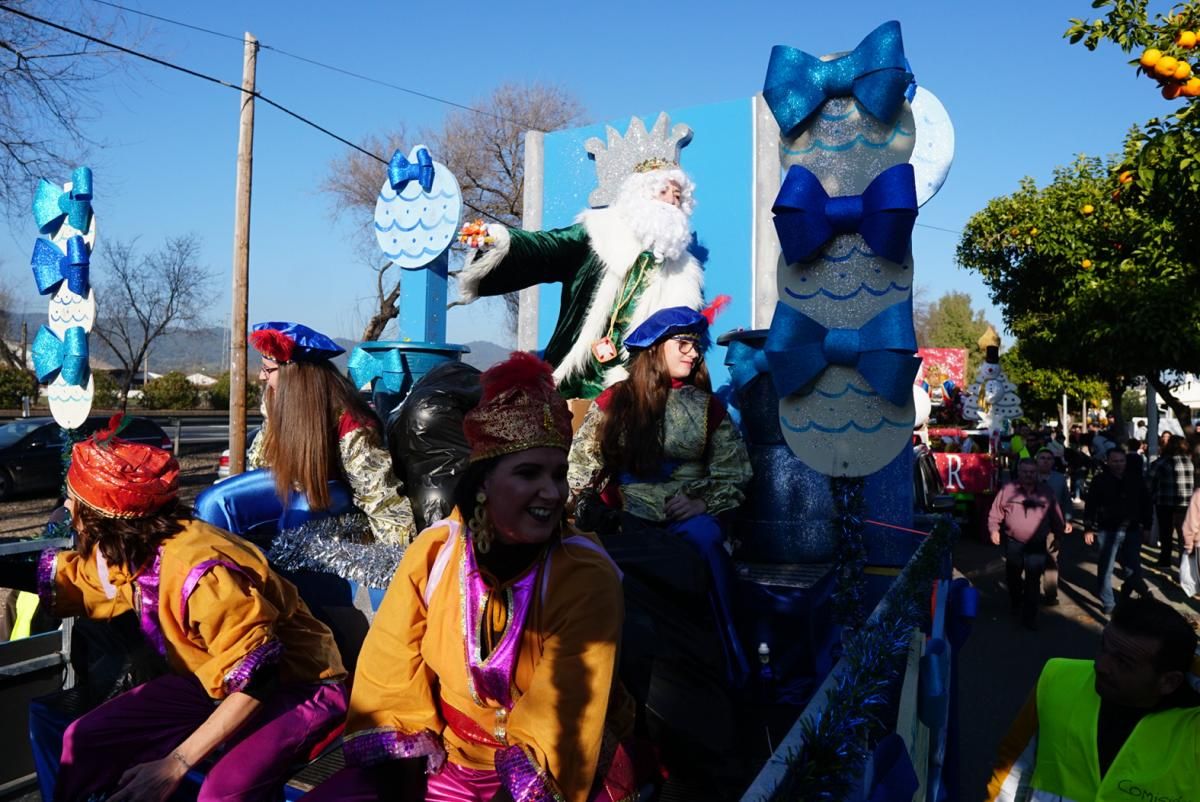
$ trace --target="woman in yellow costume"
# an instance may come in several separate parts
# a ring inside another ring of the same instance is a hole
[[[121,440],[110,431],[74,446],[67,482],[67,506],[79,543],[74,550],[43,552],[36,580],[44,605],[58,616],[80,615],[105,620],[133,610],[150,645],[164,657],[170,672],[121,694],[71,723],[64,734],[53,799],[164,800],[170,797],[190,768],[211,756],[217,756],[200,789],[199,799],[275,800],[294,763],[305,759],[343,719],[346,707],[345,671],[330,631],[312,616],[292,585],[274,573],[254,545],[177,512],[179,464],[168,451]],[[46,789],[55,780],[42,777]]]
[[[624,608],[619,573],[595,538],[573,531],[564,521],[571,420],[565,401],[555,391],[550,365],[519,352],[482,375],[482,401],[464,420],[471,462],[456,491],[452,517],[427,529],[409,546],[367,637],[358,662],[344,744],[347,767],[312,792],[312,800],[425,799],[435,802],[563,800],[625,800],[636,793],[632,758],[622,744],[633,724],[633,711],[615,675]]]

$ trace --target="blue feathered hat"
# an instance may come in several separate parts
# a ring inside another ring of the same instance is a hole
[[[344,349],[327,336],[300,323],[271,321],[254,324],[248,339],[252,347],[265,357],[281,364],[297,361],[307,361],[312,362],[330,359],[344,353]]]

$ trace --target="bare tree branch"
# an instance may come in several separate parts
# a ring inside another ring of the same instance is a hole
[[[138,255],[134,242],[113,241],[98,252],[104,268],[98,274],[112,277],[96,292],[104,297],[119,298],[119,302],[106,307],[106,313],[97,323],[93,330],[110,348],[124,369],[122,393],[124,407],[138,366],[142,364],[152,343],[165,333],[179,326],[198,323],[213,297],[212,286],[213,274],[199,262],[200,241],[194,234],[168,238],[161,247],[142,256]]]
[[[87,130],[100,111],[93,85],[127,64],[119,54],[13,14],[0,12],[0,207],[10,215],[26,214],[31,188],[38,178],[65,180],[61,175],[85,160],[91,148],[98,144]],[[105,40],[120,32],[128,43],[129,37],[121,14],[86,4],[57,4],[42,0],[5,0],[5,5],[47,15],[61,21],[68,9],[74,8],[73,25]],[[144,37],[135,33],[134,43]]]

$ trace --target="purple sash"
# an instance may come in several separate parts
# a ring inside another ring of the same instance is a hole
[[[479,571],[470,538],[463,537],[464,553],[460,582],[465,603],[463,620],[468,681],[474,701],[481,706],[487,706],[487,701],[491,701],[510,711],[515,701],[512,694],[515,669],[526,618],[530,607],[538,571],[531,569],[519,580],[504,590],[507,611],[506,626],[500,641],[486,658],[482,657],[481,647],[482,631],[488,591]]]

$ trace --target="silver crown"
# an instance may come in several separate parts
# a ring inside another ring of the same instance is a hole
[[[692,129],[683,123],[672,126],[667,112],[660,112],[652,129],[648,132],[641,118],[633,117],[624,136],[610,126],[606,126],[607,144],[595,136],[585,141],[584,148],[596,163],[597,187],[589,196],[589,205],[593,208],[611,205],[616,199],[620,186],[630,174],[652,165],[665,167],[678,165],[680,152],[692,139]]]

